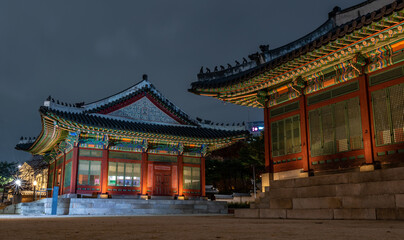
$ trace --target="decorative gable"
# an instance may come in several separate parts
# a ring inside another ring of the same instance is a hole
[[[133,103],[112,112],[108,113],[108,115],[123,117],[128,118],[135,120],[151,122],[159,123],[180,124],[180,123],[170,116],[165,112],[153,103],[148,97],[144,96],[138,100]]]
[[[73,113],[100,114],[108,116],[122,117],[132,121],[150,122],[154,124],[169,124],[182,125],[199,126],[198,122],[191,118],[179,108],[163,96],[147,79],[147,75],[143,75],[143,81],[140,82],[118,93],[94,102],[86,104],[82,103],[78,103],[73,105],[56,101],[50,97],[44,102],[44,106],[55,110]]]

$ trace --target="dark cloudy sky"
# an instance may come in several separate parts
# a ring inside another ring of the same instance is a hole
[[[249,0],[154,1],[107,1],[99,0],[87,1],[25,0],[1,0],[0,8],[0,161],[26,161],[30,155],[13,149],[20,136],[38,136],[41,130],[40,116],[38,110],[43,101],[50,95],[65,102],[73,103],[82,101],[89,102],[111,95],[132,85],[141,80],[142,74],[147,73],[151,82],[170,100],[193,117],[199,117],[217,122],[234,122],[263,120],[263,110],[224,104],[212,98],[198,96],[187,92],[191,82],[195,81],[201,65],[212,68],[216,65],[225,65],[257,51],[260,44],[269,44],[272,49],[294,40],[310,32],[327,20],[328,14],[335,5],[345,8],[363,1],[361,0]]]

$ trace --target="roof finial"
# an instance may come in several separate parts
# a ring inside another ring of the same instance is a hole
[[[148,75],[147,74],[143,74],[143,80],[148,80]]]

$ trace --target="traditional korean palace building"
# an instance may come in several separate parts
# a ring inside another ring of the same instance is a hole
[[[189,91],[199,95],[213,97],[225,102],[264,109],[265,129],[265,163],[268,173],[265,178],[279,179],[300,177],[329,172],[356,170],[371,170],[375,167],[382,167],[403,165],[404,161],[404,2],[389,0],[370,0],[344,10],[337,7],[329,14],[329,19],[317,29],[303,37],[276,49],[269,49],[268,45],[259,46],[261,51],[250,55],[249,60],[239,61],[234,65],[216,67],[212,70],[202,68],[198,76],[198,81],[193,83]]]
[[[145,74],[141,82],[119,93],[92,103],[66,104],[49,97],[39,109],[42,125],[42,130],[39,136],[33,141],[26,140],[17,145],[17,149],[26,151],[36,155],[43,155],[50,162],[49,169],[48,188],[59,186],[60,190],[59,194],[93,194],[107,193],[111,195],[138,195],[181,196],[196,197],[205,195],[205,155],[208,151],[227,146],[241,139],[245,138],[248,132],[243,130],[229,130],[213,129],[208,126],[204,126],[191,118],[162,95],[147,79]]]

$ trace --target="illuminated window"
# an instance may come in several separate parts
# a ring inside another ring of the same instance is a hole
[[[108,185],[111,186],[127,186],[140,187],[140,179],[141,173],[140,168],[141,170],[141,165],[142,164],[132,163],[109,162],[108,173]]]
[[[78,179],[78,185],[99,186],[100,184],[101,163],[100,161],[95,161],[79,160]]]
[[[199,190],[200,188],[200,168],[196,167],[190,167],[184,166],[183,171],[183,188],[186,189],[190,189]]]

